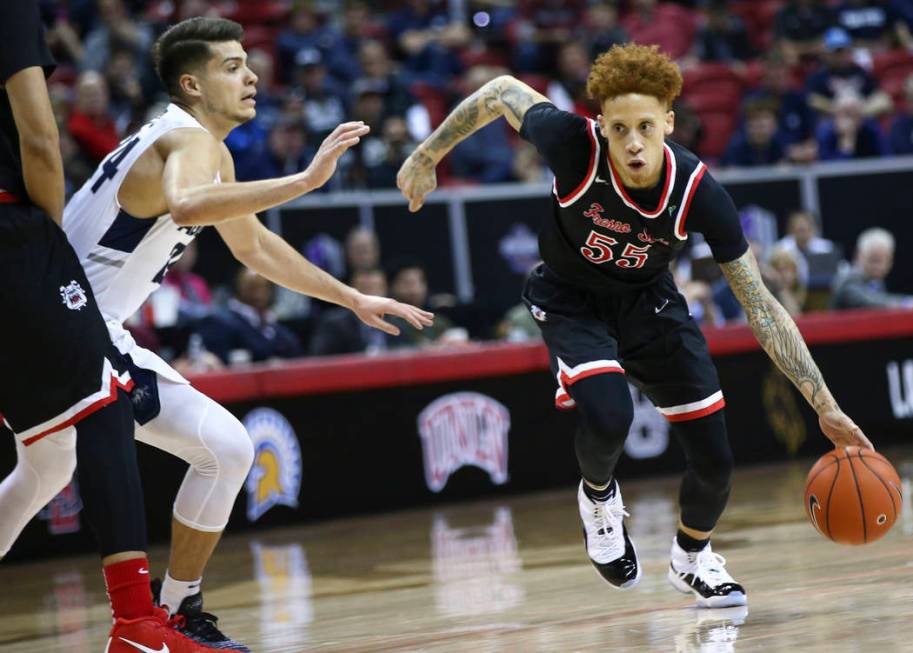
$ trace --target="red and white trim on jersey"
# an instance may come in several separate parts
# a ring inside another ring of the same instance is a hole
[[[690,176],[685,189],[682,202],[675,219],[674,230],[675,236],[680,240],[685,240],[689,237],[685,228],[685,224],[692,200],[703,176],[706,171],[706,167],[703,162],[699,162],[697,166]]]
[[[622,182],[616,171],[609,152],[607,152],[607,159],[609,164],[612,184],[616,193],[622,200],[625,205],[634,210],[644,217],[652,219],[661,216],[666,209],[674,187],[677,167],[675,156],[668,145],[664,143],[664,147],[666,170],[666,175],[664,187],[657,208],[653,211],[648,211],[639,206],[626,192]]]
[[[725,406],[725,402],[722,391],[717,391],[708,397],[699,401],[670,407],[658,407],[659,412],[665,416],[668,421],[672,422],[676,422],[692,420],[700,418],[718,411]]]
[[[47,436],[60,431],[77,423],[81,420],[116,400],[118,387],[130,392],[134,384],[129,372],[118,373],[106,358],[103,367],[101,388],[96,392],[81,400],[59,415],[45,422],[20,433],[15,433],[17,440],[21,441],[24,446],[28,446]]]
[[[559,197],[557,189],[557,178],[553,182],[553,193],[561,207],[565,208],[571,205],[579,199],[590,187],[595,179],[598,166],[599,156],[601,148],[596,133],[596,125],[595,121],[587,119],[588,127],[587,133],[590,139],[591,145],[591,150],[587,173],[584,179],[576,189],[564,197]]]
[[[573,409],[577,405],[569,393],[568,388],[578,381],[591,376],[608,373],[625,373],[621,365],[616,360],[600,360],[583,363],[571,368],[559,356],[557,360],[558,368],[557,378],[558,386],[555,398],[556,407],[562,410]]]

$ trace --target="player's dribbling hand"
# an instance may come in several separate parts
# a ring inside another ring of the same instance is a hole
[[[359,121],[340,123],[321,144],[319,149],[311,163],[304,172],[305,177],[314,189],[321,187],[331,178],[336,169],[338,159],[350,148],[356,144],[370,131],[370,127]]]
[[[395,336],[400,334],[400,329],[382,318],[386,315],[391,315],[400,317],[417,329],[421,331],[424,327],[433,325],[434,314],[411,305],[402,303],[390,298],[360,294],[356,299],[352,309],[359,319],[368,325]]]
[[[831,440],[835,447],[855,446],[874,450],[873,445],[858,426],[844,413],[838,409],[834,409],[819,414],[819,425],[824,434]]]
[[[397,187],[409,201],[409,212],[416,212],[423,206],[425,196],[436,188],[436,179],[435,164],[431,158],[418,149],[402,164],[397,176]]]

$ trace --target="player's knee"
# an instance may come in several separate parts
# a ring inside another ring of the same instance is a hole
[[[232,417],[232,422],[221,432],[217,447],[214,452],[218,460],[220,476],[237,480],[243,483],[249,472],[254,460],[254,448],[250,436],[241,422]]]
[[[616,374],[605,374],[584,379],[574,386],[574,396],[586,430],[593,436],[601,440],[615,443],[624,442],[633,421],[633,404],[624,378]]]
[[[63,431],[48,436],[23,449],[23,454],[26,460],[22,462],[28,465],[40,481],[42,498],[49,500],[64,488],[71,480],[76,469],[77,458],[76,453],[76,434],[75,429],[69,428]]]

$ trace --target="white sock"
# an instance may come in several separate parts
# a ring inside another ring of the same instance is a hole
[[[173,579],[167,571],[163,582],[160,600],[160,605],[167,608],[169,612],[169,616],[173,616],[179,608],[184,598],[197,594],[200,590],[202,578],[192,581],[181,581]]]

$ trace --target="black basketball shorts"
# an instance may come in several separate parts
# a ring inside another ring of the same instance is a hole
[[[665,274],[652,285],[623,293],[601,296],[564,282],[541,263],[530,275],[523,292],[523,300],[537,322],[549,351],[552,369],[558,384],[555,400],[557,408],[570,409],[576,405],[569,390],[575,382],[595,374],[622,373],[647,396],[669,421],[674,422],[696,419],[717,411],[725,405],[716,370],[710,357],[704,337],[688,310],[686,300],[678,291],[670,274]]]
[[[132,383],[124,361],[113,345],[83,270],[63,231],[38,208],[22,203],[0,203],[0,377],[0,414],[19,440],[27,445],[76,423],[84,417],[117,399],[119,388],[130,389]]]

